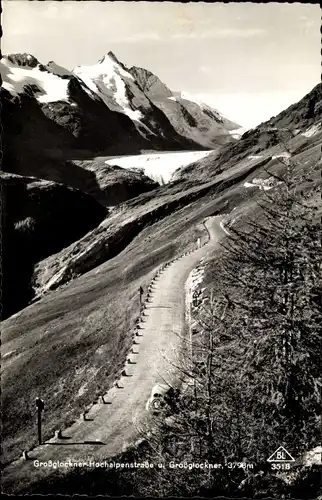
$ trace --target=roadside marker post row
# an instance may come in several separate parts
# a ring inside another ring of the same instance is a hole
[[[148,292],[146,298],[148,303],[150,297],[152,300],[152,293],[155,282],[161,275],[163,271],[175,262],[187,255],[191,254],[195,250],[191,250],[184,253],[180,256],[176,257],[159,268],[155,275],[153,277],[148,288]],[[136,332],[132,333],[133,346],[138,344],[136,337],[144,335],[137,332],[141,328],[140,324],[141,320],[141,315],[146,316],[147,315],[145,311],[147,308],[146,303],[142,303],[140,315],[136,320]],[[41,413],[44,408],[44,403],[40,398],[36,398],[36,402],[38,418],[38,441],[40,446],[42,441],[41,434]],[[62,439],[63,437],[61,428],[55,431],[54,436],[57,439]],[[85,409],[81,414],[83,421],[87,421],[87,415],[90,409]],[[22,457],[25,461],[30,459],[27,450],[23,450]],[[104,404],[108,404],[103,395],[99,395],[98,402]],[[131,360],[131,358],[126,358],[126,364],[136,364],[136,362]],[[132,347],[129,353],[138,355],[140,353],[136,351]],[[121,371],[121,376],[128,376],[125,368]],[[118,380],[112,386],[119,388],[123,388],[119,384]],[[206,245],[209,241],[206,241],[202,246]]]

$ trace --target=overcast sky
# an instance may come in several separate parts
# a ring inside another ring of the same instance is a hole
[[[149,69],[173,90],[184,90],[211,104],[228,117],[247,127],[252,127],[276,114],[305,95],[320,81],[321,66],[320,6],[312,4],[193,3],[184,4],[167,2],[107,2],[85,1],[44,2],[17,0],[3,1],[3,33],[2,50],[4,54],[15,52],[25,52],[33,54],[44,64],[51,60],[69,69],[78,65],[94,63],[110,50],[127,66],[137,65]]]

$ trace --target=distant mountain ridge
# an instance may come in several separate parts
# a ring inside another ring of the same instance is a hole
[[[203,103],[202,104],[186,97],[183,92],[179,93],[172,92],[158,77],[148,70],[134,66],[129,70],[136,80],[144,92],[151,100],[167,117],[175,129],[181,134],[187,136],[197,143],[209,149],[217,148],[218,144],[222,145],[233,141],[231,132],[239,128],[239,125],[223,117],[218,111]]]

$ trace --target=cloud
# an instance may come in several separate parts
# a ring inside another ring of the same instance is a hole
[[[230,38],[250,38],[254,37],[261,36],[267,33],[267,30],[257,28],[249,29],[228,28],[226,29],[219,29],[205,30],[200,32],[194,31],[178,33],[171,35],[171,39],[190,38],[196,39],[213,38],[223,38],[221,39]]]
[[[211,70],[212,69],[208,66],[203,65],[199,67],[199,70],[204,73],[209,73]]]
[[[118,43],[138,43],[146,41],[156,40],[160,40],[162,39],[160,35],[154,32],[143,32],[139,33],[135,33],[129,36],[123,36],[108,39],[109,42]]]
[[[216,32],[218,33],[216,33],[218,37],[229,38],[250,38],[264,35],[267,31],[263,29],[256,28],[250,29],[239,29],[235,28],[229,29],[221,29]]]

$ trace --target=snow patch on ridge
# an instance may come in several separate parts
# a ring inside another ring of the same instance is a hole
[[[9,351],[6,353],[2,355],[3,360],[4,359],[10,356],[17,351],[16,350],[16,349]]]
[[[197,98],[191,94],[185,91],[181,91],[180,93],[180,97],[183,99],[188,100],[197,104],[202,107],[208,108],[209,106],[201,100]],[[212,110],[218,112],[216,113],[220,114],[218,111],[211,108]]]
[[[219,117],[223,119],[225,119],[225,117],[216,109],[207,104],[201,100],[197,98],[191,94],[185,91],[180,92],[180,97],[183,99],[193,102],[197,104],[202,108],[200,109],[207,109],[218,116]]]
[[[222,221],[224,220],[220,221],[220,226],[223,231],[227,234],[229,235],[230,234],[226,228],[225,225],[224,221]]]
[[[0,62],[1,74],[3,81],[2,86],[14,96],[18,95],[24,92],[27,85],[36,85],[39,89],[39,93],[35,92],[35,97],[39,102],[44,103],[60,101],[68,101],[68,80],[59,77],[50,72],[40,70],[39,67],[18,66],[14,64],[7,58],[3,57]]]
[[[229,133],[233,138],[238,139],[248,130],[244,127],[239,127],[239,128],[229,131]]]
[[[254,187],[260,188],[258,189],[262,190],[269,190],[273,188],[275,184],[275,181],[273,177],[266,179],[255,178],[250,181],[250,182],[247,181],[242,185],[247,188]]]
[[[315,124],[310,127],[304,132],[301,135],[305,137],[309,138],[315,135],[321,131],[321,123],[317,123],[319,124]]]
[[[281,153],[277,155],[272,156],[272,159],[279,159],[279,158],[287,160],[288,159],[291,157],[291,154],[287,152],[282,152],[284,153]]]

